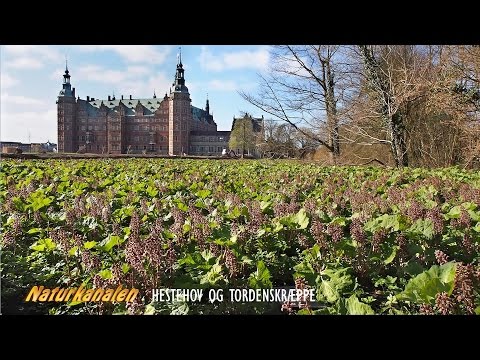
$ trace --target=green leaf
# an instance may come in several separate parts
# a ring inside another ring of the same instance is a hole
[[[189,232],[190,232],[191,229],[191,225],[189,223],[185,223],[182,228],[183,232],[184,235]]]
[[[196,196],[201,198],[204,199],[211,195],[211,190],[207,189],[203,189],[201,190],[200,190],[195,194]]]
[[[177,205],[178,209],[183,210],[181,211],[187,212],[188,210],[188,206],[182,202],[178,202]]]
[[[311,315],[311,310],[307,309],[306,310],[305,308],[300,310],[295,314],[300,315]]]
[[[146,190],[146,193],[152,198],[156,197],[158,195],[158,191],[157,189],[152,187],[153,186],[148,186]]]
[[[68,254],[71,256],[74,256],[76,253],[78,249],[78,246],[75,246],[70,249]]]
[[[30,249],[37,251],[51,251],[55,249],[56,247],[56,245],[51,238],[47,238],[45,239],[41,239],[36,242],[32,245],[31,244]]]
[[[318,290],[318,295],[322,295],[326,300],[327,302],[334,303],[340,298],[340,295],[335,286],[334,282],[327,280],[323,280],[322,278],[320,286]]]
[[[438,293],[445,292],[449,295],[453,292],[455,275],[456,271],[456,266],[455,262],[449,262],[440,266],[436,265],[432,266],[429,270],[423,272],[410,280],[407,284],[403,292],[402,292],[396,296],[400,300],[410,301],[419,304],[423,304],[427,303],[433,305],[433,304]]]
[[[394,246],[393,245],[391,254],[384,260],[384,264],[387,265],[391,263],[394,260],[397,253],[397,251],[399,248],[399,246]]]
[[[223,275],[221,274],[222,270],[222,266],[220,266],[217,260],[217,263],[213,265],[210,269],[205,275],[201,277],[200,282],[200,284],[204,284],[215,285],[219,282],[224,279]]]
[[[153,305],[149,304],[147,305],[146,306],[144,311],[144,315],[155,315],[156,311],[155,307]]]
[[[88,241],[90,242],[85,242],[84,244],[84,248],[86,249],[90,249],[94,247],[97,243],[96,241]]]
[[[252,288],[271,288],[272,286],[271,277],[270,273],[268,269],[263,261],[258,261],[257,266],[257,270],[253,273],[250,275],[249,282],[249,286]]]
[[[447,219],[458,218],[460,217],[462,211],[462,207],[460,206],[454,206],[446,215],[446,217]]]
[[[44,244],[40,244],[36,243],[32,245],[31,244],[30,249],[37,251],[43,251],[45,250],[45,246]]]
[[[121,242],[121,238],[118,236],[114,235],[110,235],[110,237],[109,239],[104,246],[103,245],[104,250],[109,251],[114,247],[112,246],[119,245]]]
[[[419,235],[422,235],[428,239],[430,239],[433,237],[434,231],[433,223],[431,219],[418,219],[407,231],[407,232]]]
[[[82,301],[71,301],[73,302],[69,302],[67,305],[70,307],[75,306],[80,304],[84,304],[83,303]]]
[[[353,315],[371,315],[375,314],[372,308],[367,304],[360,302],[356,296],[352,294],[346,301],[346,306],[348,314]]]
[[[471,219],[476,222],[480,222],[480,212],[478,211],[471,210],[467,210],[468,214],[469,214]]]
[[[263,212],[269,208],[272,204],[272,202],[270,201],[261,201],[260,204],[261,211]]]
[[[477,232],[480,233],[480,222],[478,222],[472,229]]]
[[[123,263],[122,266],[122,270],[125,275],[130,269],[130,267],[127,263]]]
[[[29,230],[28,230],[27,234],[33,234],[42,232],[44,230],[41,228],[33,228]]]
[[[304,208],[301,208],[297,214],[295,216],[295,222],[299,225],[299,229],[306,229],[309,223],[309,219]]]
[[[340,299],[342,294],[351,290],[354,282],[350,274],[350,268],[346,268],[334,269],[327,268],[321,272],[321,278],[319,288],[318,286],[317,299],[320,301],[326,300],[328,302],[333,303]]]
[[[100,276],[104,279],[111,279],[112,277],[112,273],[110,269],[103,269],[105,270],[101,270],[98,274]]]

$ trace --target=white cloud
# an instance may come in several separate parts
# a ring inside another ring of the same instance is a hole
[[[30,137],[30,142],[45,142],[48,140],[57,143],[57,111],[55,107],[51,107],[45,111],[40,112],[36,111],[29,111],[16,113],[4,112],[2,108],[0,127],[0,139],[3,141],[13,141],[28,142]]]
[[[171,82],[163,71],[152,75],[146,75],[150,73],[150,68],[139,66],[130,66],[125,70],[111,70],[95,65],[85,65],[76,70],[76,76],[77,81],[85,80],[97,82],[113,86],[117,95],[132,95],[135,97],[152,97],[154,89],[159,97],[169,89]]]
[[[62,57],[59,51],[52,46],[42,45],[5,45],[4,47],[7,54],[17,57],[23,57],[27,56],[28,57],[32,56],[39,57],[43,58],[47,60],[57,60]]]
[[[77,47],[82,51],[88,52],[95,51],[114,51],[128,62],[134,63],[138,63],[161,64],[165,61],[171,50],[171,47],[167,46],[161,46],[163,47],[148,45],[81,45]]]
[[[257,50],[254,51],[250,50],[245,50],[234,52],[228,52],[214,56],[206,46],[202,46],[199,60],[201,67],[207,70],[216,71],[235,69],[253,69],[262,70],[267,68],[269,61],[269,54],[268,47],[262,46]]]
[[[106,69],[100,66],[96,65],[86,65],[80,67],[75,71],[75,75],[77,79],[84,79],[89,81],[93,81],[100,82],[108,84],[117,84],[121,83],[127,79],[129,75],[127,71],[115,70]]]
[[[2,107],[8,104],[15,105],[40,105],[44,104],[44,102],[40,100],[33,98],[26,97],[21,95],[11,95],[7,93],[3,93],[0,95],[1,101],[1,103]]]
[[[16,69],[38,69],[43,67],[44,66],[43,62],[36,58],[30,57],[18,57],[11,60],[5,62],[5,66]]]
[[[43,67],[48,62],[57,61],[61,56],[60,52],[53,47],[44,45],[6,45],[4,48],[6,54],[4,64],[7,67],[15,69],[38,69]]]
[[[126,70],[129,74],[133,74],[138,75],[148,74],[150,71],[151,70],[147,67],[143,66],[128,66]]]
[[[5,89],[13,86],[18,83],[18,80],[14,78],[7,73],[4,73],[0,74],[0,85],[2,89]]]

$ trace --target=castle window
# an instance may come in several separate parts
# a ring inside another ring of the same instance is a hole
[[[209,147],[209,152],[212,153],[214,152],[214,147],[212,146]]]
[[[204,151],[204,147],[202,146],[200,146],[200,152],[203,152]]]
[[[217,152],[220,152],[218,153],[222,152],[222,147],[217,147]]]
[[[174,141],[177,142],[178,140],[178,138],[175,134],[174,139]]]

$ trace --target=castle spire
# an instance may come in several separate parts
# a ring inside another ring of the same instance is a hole
[[[62,89],[59,94],[59,96],[64,97],[75,97],[74,91],[72,91],[70,80],[71,77],[69,73],[68,66],[67,58],[65,59],[66,65],[65,72],[63,76],[63,80]]]
[[[177,53],[178,61],[176,69],[175,79],[173,84],[172,85],[172,90],[175,92],[183,92],[188,93],[188,89],[185,85],[184,71],[183,66],[181,60],[181,53]]]
[[[153,98],[156,98],[156,93],[154,88],[154,91]]]
[[[207,92],[207,94],[206,105],[205,110],[208,116],[210,114],[209,110],[210,111],[209,103],[208,94]]]
[[[181,47],[179,47],[179,53],[177,55],[177,65],[182,65],[181,56]]]

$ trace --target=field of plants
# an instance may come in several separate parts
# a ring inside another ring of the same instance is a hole
[[[5,160],[1,162],[0,193],[1,289],[2,313],[57,314],[480,314],[480,174],[455,168],[433,170],[419,169],[389,169],[370,167],[322,167],[314,164],[282,161],[239,161],[159,159],[46,160]],[[316,290],[316,302],[287,303],[193,302],[152,302],[152,288],[188,288],[217,289],[279,287],[311,288]],[[135,301],[126,303],[106,302],[24,302],[31,286],[60,287],[77,287],[82,284],[88,288],[124,286],[141,290]]]

